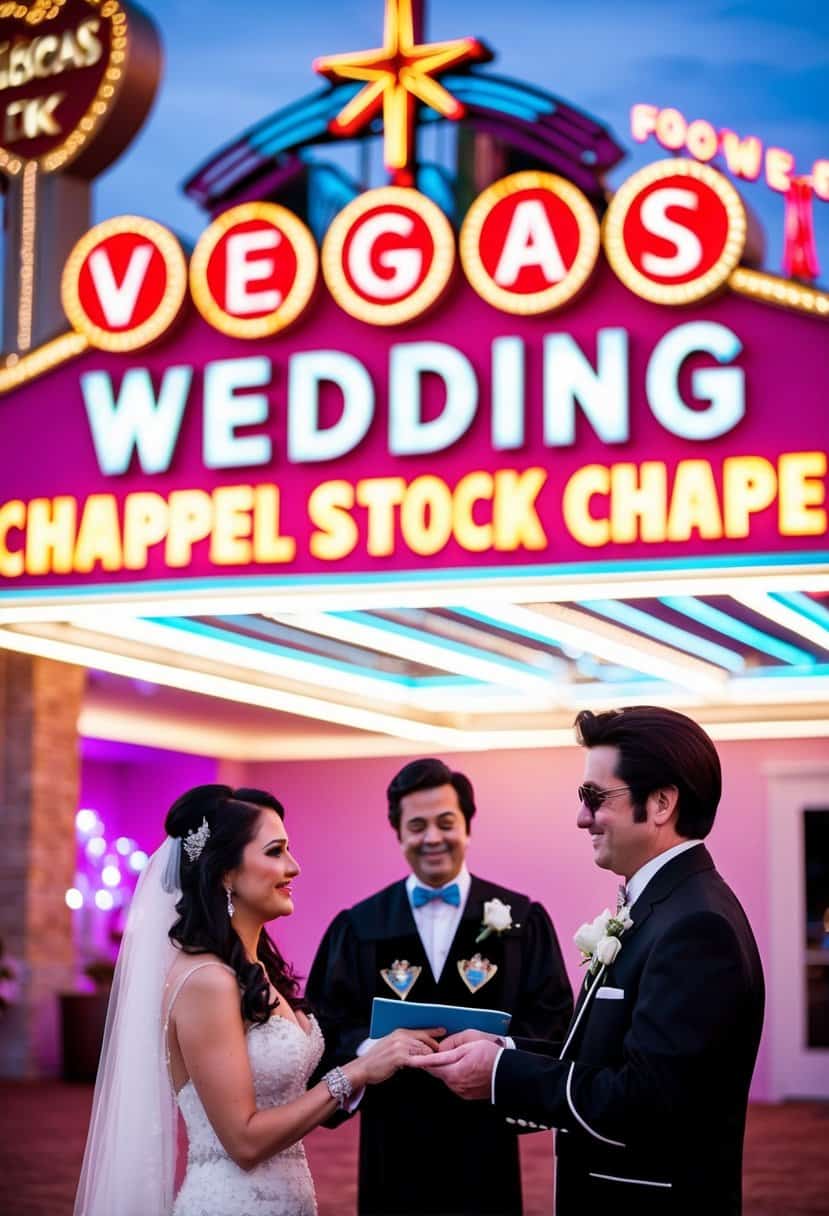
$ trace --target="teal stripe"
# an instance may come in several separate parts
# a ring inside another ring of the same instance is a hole
[[[774,637],[713,607],[705,602],[690,596],[670,596],[661,598],[661,602],[671,609],[689,617],[701,624],[789,664],[800,664],[813,665],[814,661],[810,653]]]
[[[829,612],[821,604],[802,592],[789,592],[785,593],[769,592],[770,598],[806,618],[829,632]]]
[[[436,686],[447,687],[470,687],[477,690],[493,687],[485,682],[462,676],[434,677],[416,677],[400,676],[387,672],[298,650],[263,639],[240,633],[233,633],[191,618],[171,617],[149,617],[144,619],[168,628],[239,646],[243,648],[338,671],[346,675],[357,675],[409,689],[429,689]],[[239,622],[249,626],[250,618],[242,617],[221,618],[231,624]]]
[[[510,672],[534,676],[540,680],[552,679],[552,674],[530,665],[511,660],[489,651],[471,646],[374,616],[368,612],[354,611],[326,613],[333,618],[360,624],[399,637],[404,637],[417,642],[425,642],[432,646],[479,661],[484,660],[504,669],[505,674]]]
[[[562,643],[542,632],[502,620],[496,615],[491,615],[475,610],[451,606],[451,612],[477,622],[489,625],[519,637],[538,642],[548,647],[555,647],[564,651]],[[608,665],[604,669],[598,661],[596,668],[591,674],[598,679],[611,683],[618,681],[619,665]],[[637,681],[639,674],[632,668],[626,676],[628,681]],[[652,676],[647,673],[641,673],[644,680],[654,680]]]
[[[677,627],[623,601],[605,600],[580,601],[581,607],[648,636],[704,659],[733,672],[742,672],[745,666],[743,658],[736,652]]]

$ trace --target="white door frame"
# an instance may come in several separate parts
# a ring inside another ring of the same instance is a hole
[[[809,806],[829,806],[829,760],[825,764],[814,762],[807,765],[773,764],[764,769],[768,785],[768,829],[770,908],[770,950],[766,1017],[769,1031],[770,1061],[770,1099],[775,1102],[791,1097],[829,1098],[829,1049],[805,1048],[806,1018],[804,971],[806,950],[803,931],[804,899],[802,811]]]

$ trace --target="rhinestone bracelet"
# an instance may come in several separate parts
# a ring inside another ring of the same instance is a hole
[[[331,1095],[340,1110],[345,1109],[353,1091],[352,1085],[344,1071],[339,1067],[335,1067],[325,1074],[322,1079],[327,1085]]]

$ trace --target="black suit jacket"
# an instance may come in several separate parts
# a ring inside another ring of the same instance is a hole
[[[519,1050],[502,1052],[495,1074],[495,1103],[508,1120],[559,1127],[556,1213],[562,1216],[609,1210],[616,1216],[658,1214],[662,1216],[733,1216],[741,1211],[741,1162],[748,1092],[760,1038],[764,1004],[764,983],[756,943],[741,905],[717,872],[705,847],[699,844],[670,860],[658,871],[632,909],[633,927],[622,936],[622,948],[613,965],[586,979],[559,1058],[551,1058],[554,1046],[521,1041]]]
[[[306,993],[327,1038],[323,1069],[353,1058],[360,1043],[368,1038],[372,998],[396,996],[379,972],[402,958],[422,969],[407,998],[411,1001],[505,1009],[512,1013],[511,1033],[536,1037],[560,1037],[569,1022],[573,1006],[572,992],[552,923],[543,907],[526,896],[473,876],[465,909],[439,980],[435,982],[412,915],[404,880],[395,883],[337,916],[326,933],[310,972]],[[414,1070],[403,1070],[381,1086],[369,1087],[361,1104],[359,1212],[375,1214],[407,1213],[416,1216],[457,1214],[511,1216],[522,1212],[516,1132],[486,1103],[464,1103],[435,1078]],[[511,906],[513,928],[477,944],[485,901],[496,898]],[[464,985],[456,964],[478,952],[497,967],[491,979],[473,994]]]

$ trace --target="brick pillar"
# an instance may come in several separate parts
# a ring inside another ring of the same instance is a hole
[[[20,978],[18,1000],[0,1015],[0,1075],[22,1077],[57,1074],[60,1067],[58,994],[74,986],[74,955],[71,920],[64,898],[66,889],[74,884],[75,844],[74,818],[79,797],[79,764],[77,726],[86,675],[83,668],[9,652],[0,654],[0,929],[6,952],[17,963]]]

